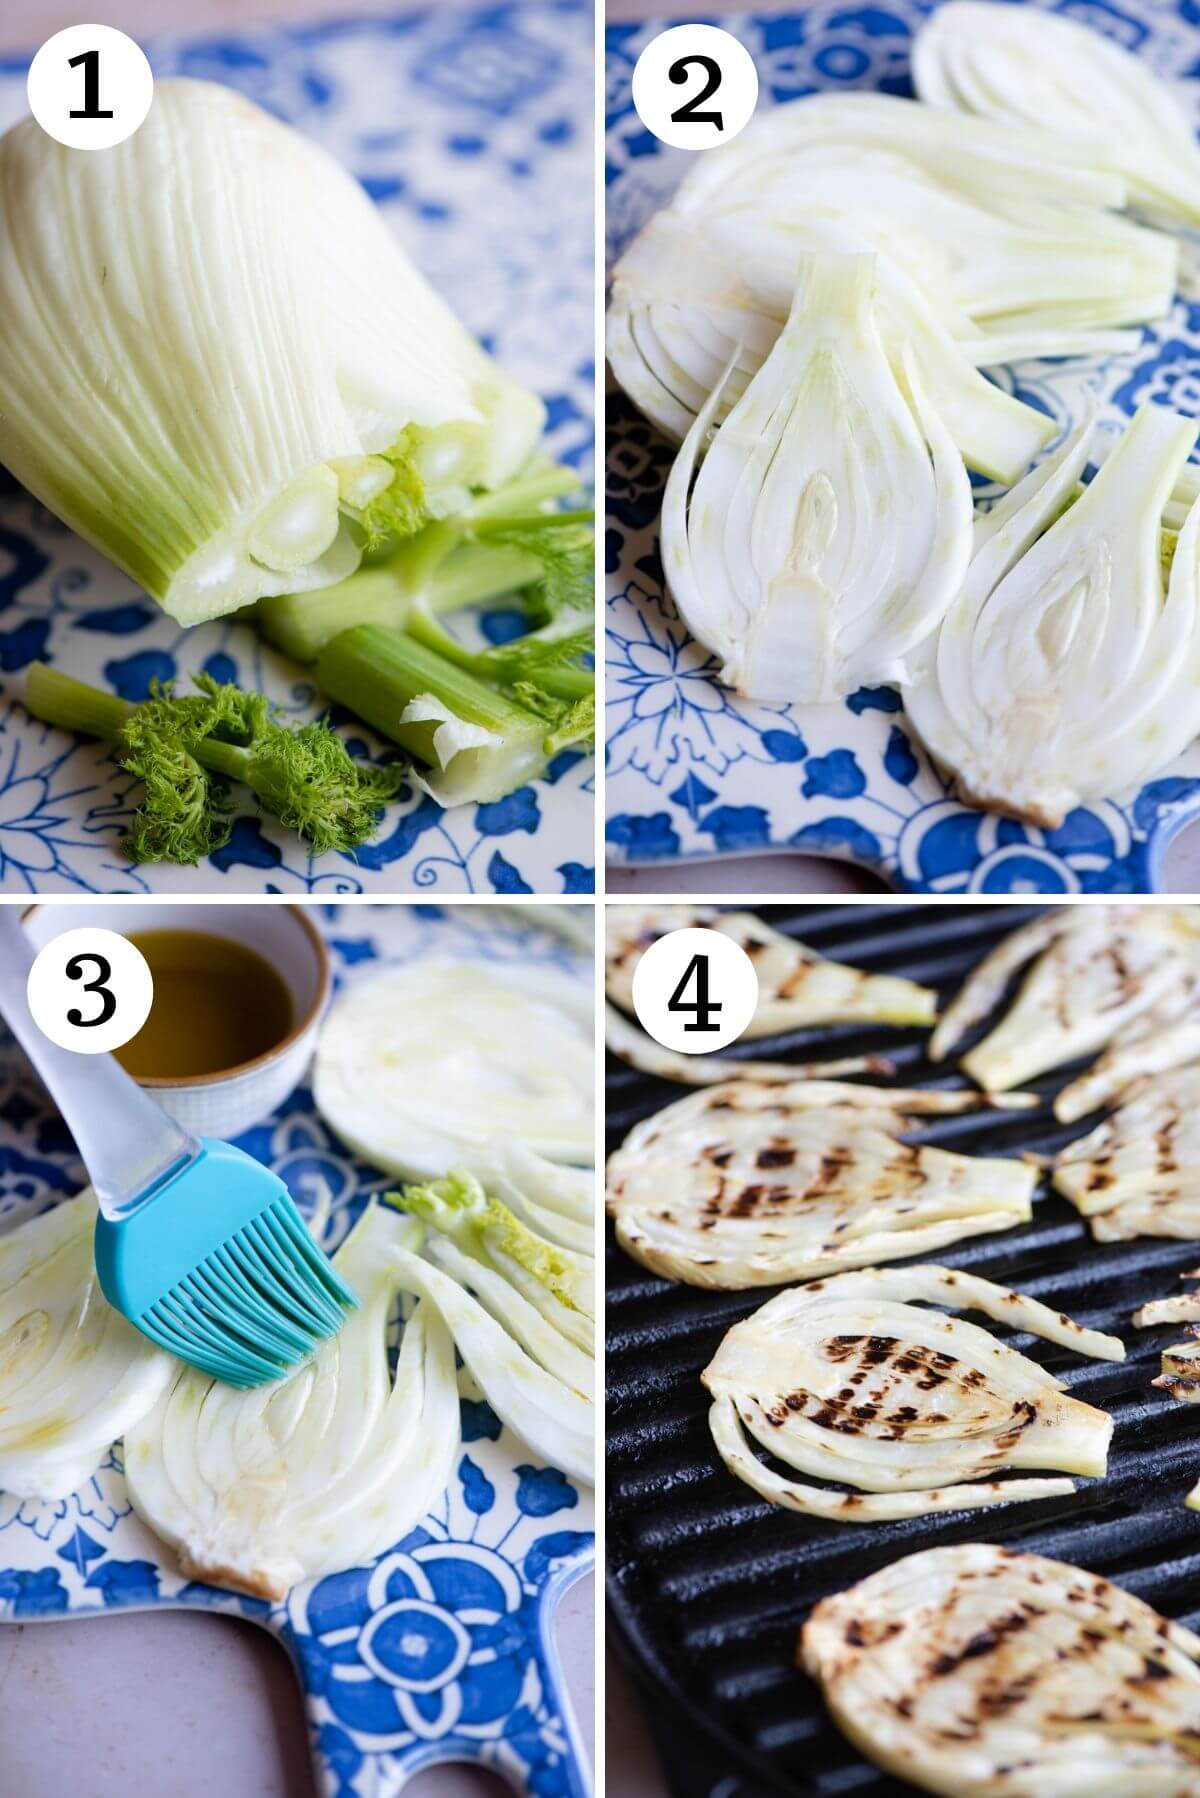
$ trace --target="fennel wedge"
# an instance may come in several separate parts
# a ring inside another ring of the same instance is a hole
[[[109,557],[184,625],[227,614],[259,598],[334,584],[358,567],[364,538],[407,534],[478,487],[496,487],[518,471],[536,444],[546,415],[540,401],[501,373],[409,262],[361,186],[325,152],[224,85],[188,79],[162,79],[145,123],[127,140],[101,153],[65,148],[28,118],[0,138],[0,312],[5,322],[5,354],[0,365],[0,460],[51,510]]]
[[[1059,1151],[1053,1162],[1053,1184],[1087,1220],[1096,1240],[1109,1241],[1148,1236],[1200,1240],[1200,1066],[1192,1066],[1136,1083],[1122,1099],[1114,1113],[1089,1134]]]
[[[631,1023],[610,1004],[605,1006],[605,1039],[608,1050],[636,1070],[685,1085],[704,1086],[740,1079],[770,1082],[811,1077],[831,1079],[858,1072],[891,1073],[893,1065],[882,1056],[847,1057],[841,1060],[813,1063],[779,1063],[762,1060],[742,1060],[716,1055],[691,1055],[670,1051]]]
[[[1200,907],[1148,906],[1078,905],[1048,911],[1011,934],[976,966],[932,1033],[929,1054],[934,1061],[944,1060],[998,1006],[1010,981],[1031,961],[1032,967],[1003,1019],[960,1060],[963,1070],[989,1092],[1001,1092],[1111,1043],[1132,1024],[1193,992],[1200,961]],[[1064,1110],[1059,1099],[1055,1112],[1064,1122],[1079,1114],[1069,1099]]]
[[[636,1260],[661,1275],[695,1285],[738,1289],[809,1278],[925,1251],[974,1235],[1011,1227],[1029,1219],[1037,1171],[1017,1160],[971,1158],[903,1140],[921,1117],[973,1109],[972,1094],[892,1090],[821,1081],[768,1084],[736,1082],[692,1094],[636,1125],[608,1163],[607,1200],[619,1244]]]
[[[626,1011],[633,1011],[632,978],[640,956],[655,940],[679,928],[708,927],[735,941],[753,961],[759,986],[756,1011],[741,1040],[750,1040],[810,1025],[856,1022],[902,1025],[932,1024],[937,1012],[937,995],[932,989],[900,977],[873,973],[821,957],[802,943],[781,933],[752,912],[682,905],[646,907],[609,904],[605,911],[605,976],[607,996]]]
[[[1105,1413],[1069,1397],[1062,1383],[976,1325],[915,1303],[970,1309],[1096,1358],[1120,1360],[1126,1351],[1118,1339],[1082,1328],[1036,1301],[975,1276],[935,1265],[851,1272],[781,1293],[730,1330],[701,1378],[711,1394],[710,1430],[728,1470],[771,1503],[838,1522],[877,1521],[1066,1494],[1075,1489],[1070,1479],[995,1481],[1001,1470],[1047,1468],[1103,1476],[1113,1422]],[[783,1477],[756,1456],[750,1439],[802,1475],[843,1483],[859,1490],[844,1492]]]
[[[300,1580],[368,1562],[415,1527],[445,1489],[459,1445],[459,1404],[453,1346],[436,1307],[422,1301],[405,1324],[394,1377],[388,1372],[388,1315],[398,1290],[419,1291],[405,1279],[406,1248],[420,1232],[389,1209],[372,1204],[333,1258],[361,1300],[338,1336],[323,1343],[313,1358],[286,1379],[252,1391],[234,1391],[176,1363],[176,1377],[151,1413],[125,1434],[125,1469],[131,1502],[139,1517],[174,1548],[188,1576],[278,1601]]]
[[[1010,491],[978,524],[969,569],[936,634],[916,654],[904,693],[905,709],[926,748],[966,800],[1054,830],[1080,804],[1136,790],[1174,760],[1200,732],[1200,503],[1192,505],[1178,537],[1165,590],[1159,548],[1163,514],[1198,434],[1194,420],[1145,403],[1094,478],[1069,505],[1091,450],[1094,422],[1088,421],[1052,456]]]
[[[957,1798],[1195,1798],[1200,1790],[1196,1744],[1200,1729],[1200,1638],[1107,1580],[1067,1564],[981,1542],[910,1554],[818,1604],[800,1634],[800,1663],[820,1687],[838,1728],[873,1762],[922,1790]]]
[[[709,440],[724,382],[705,401],[672,469],[662,503],[662,554],[665,577],[691,633],[721,660],[721,680],[747,697],[819,704],[904,675],[908,656],[935,628],[956,595],[970,556],[972,508],[967,472],[911,355],[902,354],[897,376],[882,345],[874,316],[875,262],[871,256],[805,255],[799,261],[795,297],[786,326],[744,393]]]
[[[60,1501],[85,1486],[115,1442],[152,1409],[179,1365],[138,1331],[105,1301],[95,1274],[93,1241],[98,1207],[89,1189],[0,1234],[0,1489],[23,1499]]]

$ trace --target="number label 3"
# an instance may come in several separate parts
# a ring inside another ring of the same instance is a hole
[[[757,977],[752,960],[739,945],[717,930],[686,927],[666,934],[643,953],[633,973],[632,994],[634,1009],[643,1029],[664,1047],[685,1053],[702,1054],[727,1046],[743,1034],[754,1015],[758,993]]]
[[[697,150],[728,141],[744,128],[755,111],[758,94],[758,74],[749,52],[732,34],[713,26],[693,24],[670,28],[653,39],[639,57],[632,78],[632,98],[639,117],[652,134],[671,147]]]
[[[53,936],[37,954],[27,982],[27,1000],[36,1026],[59,1047],[83,1054],[111,1052],[130,1040],[143,1027],[153,1002],[153,980],[148,964],[139,950],[123,936],[104,928],[84,926]]]

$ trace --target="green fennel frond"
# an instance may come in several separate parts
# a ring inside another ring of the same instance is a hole
[[[357,515],[360,527],[365,534],[367,553],[375,553],[383,544],[413,536],[429,522],[431,514],[424,482],[416,463],[415,455],[420,439],[418,427],[408,426],[384,456],[394,471],[390,485],[366,504]]]
[[[565,611],[591,610],[594,598],[594,534],[586,524],[554,524],[554,514],[547,514],[546,523],[530,522],[488,532],[487,541],[521,550],[535,557],[541,566],[541,578],[525,591],[531,620],[536,624],[546,623]]]

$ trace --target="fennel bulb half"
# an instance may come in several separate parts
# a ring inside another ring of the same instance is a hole
[[[665,575],[689,630],[721,660],[721,679],[747,697],[819,704],[865,686],[902,680],[907,656],[936,626],[958,590],[970,556],[972,503],[967,472],[909,357],[898,381],[881,342],[874,315],[874,257],[813,255],[800,258],[797,290],[787,326],[713,440],[692,483],[722,392],[719,384],[704,405],[671,471],[662,506],[662,550]]]
[[[82,1488],[101,1464],[114,1441],[152,1409],[178,1365],[106,1302],[96,1278],[93,1245],[97,1206],[89,1188],[75,1198],[58,1204],[0,1235],[0,1488],[22,1499],[59,1500]]]
[[[421,1301],[404,1326],[394,1380],[388,1371],[388,1316],[398,1290],[414,1290],[404,1276],[405,1251],[420,1231],[387,1207],[370,1206],[333,1258],[361,1301],[340,1332],[287,1378],[250,1391],[237,1391],[175,1362],[176,1377],[151,1413],[125,1434],[125,1470],[131,1501],[138,1516],[175,1549],[186,1575],[276,1600],[305,1578],[366,1563],[411,1531],[446,1489],[461,1434],[453,1345],[435,1306]]]
[[[0,138],[0,314],[5,324],[0,373],[0,459],[26,487],[186,624],[228,613],[260,597],[323,587],[349,575],[360,561],[362,532],[414,530],[432,514],[511,476],[532,451],[544,421],[542,403],[502,375],[412,266],[359,184],[324,151],[224,86],[187,79],[160,80],[146,123],[120,146],[96,152],[65,148],[28,118]]]
[[[918,34],[913,53],[913,77],[920,98],[934,106],[1059,134],[1085,146],[1096,168],[1116,171],[1127,181],[1133,201],[1170,220],[1190,227],[1200,226],[1200,157],[1193,126],[1168,85],[1120,43],[1070,18],[1035,6],[992,4],[985,0],[953,0],[937,8]]]
[[[1070,503],[1089,455],[1094,424],[1086,423],[979,521],[969,571],[936,636],[917,657],[904,696],[907,713],[927,749],[967,800],[1054,829],[1080,803],[1136,790],[1179,755],[1200,732],[1200,502],[1193,504],[1178,538],[1164,599],[1159,543],[1163,513],[1198,433],[1195,422],[1159,406],[1144,404],[1093,481]]]

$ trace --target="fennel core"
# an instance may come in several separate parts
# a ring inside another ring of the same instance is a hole
[[[322,720],[295,728],[279,719],[263,695],[220,684],[205,673],[194,677],[198,693],[182,696],[158,685],[140,706],[96,689],[38,661],[26,671],[25,707],[40,721],[112,743],[121,765],[142,779],[146,789],[121,846],[138,862],[166,860],[191,865],[229,842],[234,820],[227,782],[238,781],[252,789],[262,810],[306,840],[315,852],[352,849],[373,835],[384,803],[398,795],[405,773],[397,764],[381,767],[353,759],[336,733]]]

